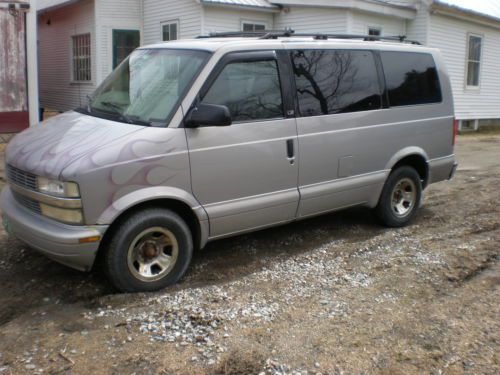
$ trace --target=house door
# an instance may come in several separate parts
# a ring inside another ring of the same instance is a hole
[[[29,118],[27,98],[26,71],[25,32],[25,12],[10,12],[5,8],[0,8],[0,133],[9,133],[18,132],[28,127],[29,123]]]
[[[140,32],[137,30],[113,30],[113,70],[133,51],[140,46]]]

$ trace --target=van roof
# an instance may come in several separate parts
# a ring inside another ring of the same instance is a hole
[[[204,50],[214,52],[220,49],[240,50],[260,48],[293,48],[292,46],[300,44],[300,48],[304,48],[309,44],[314,48],[329,48],[336,47],[345,48],[382,49],[409,51],[413,51],[434,50],[434,49],[421,46],[416,42],[400,42],[396,36],[388,39],[380,39],[369,36],[357,36],[357,38],[347,38],[340,36],[337,37],[319,38],[313,35],[309,36],[296,35],[291,37],[281,37],[269,38],[230,36],[199,37],[195,39],[185,39],[158,43],[141,47],[141,49],[162,49],[166,48]]]

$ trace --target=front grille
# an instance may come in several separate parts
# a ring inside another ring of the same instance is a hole
[[[23,206],[34,212],[41,214],[41,210],[39,202],[36,201],[32,199],[22,195],[14,191],[12,191],[12,193],[17,202]]]
[[[7,179],[11,182],[15,184],[24,188],[32,190],[37,191],[37,176],[31,173],[23,171],[17,168],[10,165],[6,165],[6,171]]]

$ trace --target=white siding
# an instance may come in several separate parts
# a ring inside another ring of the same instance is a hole
[[[158,42],[162,40],[161,29],[161,23],[165,21],[174,20],[179,20],[179,38],[192,38],[201,34],[202,28],[202,6],[194,0],[143,0],[144,26],[144,44],[150,44]]]
[[[99,55],[97,60],[98,68],[98,74],[96,78],[97,84],[107,77],[112,70],[113,49],[112,48],[112,35],[113,29],[136,30],[140,31],[142,40],[142,11],[141,0],[96,0],[96,28],[98,44],[97,48]]]
[[[69,110],[82,105],[86,102],[86,95],[91,93],[95,89],[96,71],[96,43],[94,9],[94,0],[83,0],[74,4],[40,15],[38,31],[39,47],[39,75],[40,101],[41,107],[62,111]],[[92,77],[93,83],[72,83],[72,65],[71,61],[72,43],[72,35],[91,33],[91,53]]]
[[[456,114],[458,119],[487,119],[500,118],[500,78],[498,61],[500,61],[500,30],[440,15],[432,15],[430,20],[431,24],[428,46],[440,48],[450,75],[454,97]],[[483,36],[482,54],[479,90],[465,89],[467,33],[475,33]]]
[[[347,33],[347,11],[343,10],[313,7],[290,7],[288,12],[283,11],[275,16],[275,28],[278,29],[291,28],[297,32],[340,33]]]
[[[351,30],[348,30],[349,33],[358,34],[368,34],[368,27],[370,26],[381,28],[383,36],[392,36],[405,35],[406,33],[405,20],[400,18],[371,14],[372,13],[356,12],[352,12],[352,23]]]
[[[428,38],[428,32],[430,23],[430,19],[429,10],[426,4],[422,2],[417,12],[415,19],[407,21],[407,37],[412,40],[415,40],[423,44],[427,44]]]
[[[225,9],[221,7],[205,7],[204,12],[204,33],[217,32],[221,32],[242,31],[242,22],[247,21],[251,23],[258,23],[265,24],[269,30],[274,28],[273,21],[273,14],[271,13],[255,11],[251,11],[243,9]]]

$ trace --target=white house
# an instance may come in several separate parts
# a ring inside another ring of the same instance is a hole
[[[257,31],[290,28],[298,32],[383,35],[402,35],[442,50],[451,77],[456,107],[456,114],[461,126],[477,127],[479,121],[500,120],[500,74],[498,74],[500,57],[500,1],[494,0],[226,0],[39,0],[44,3],[39,12],[40,94],[43,107],[59,110],[65,110],[84,104],[86,96],[100,83],[118,62],[137,45],[182,38],[190,38],[214,32],[243,31]]]

